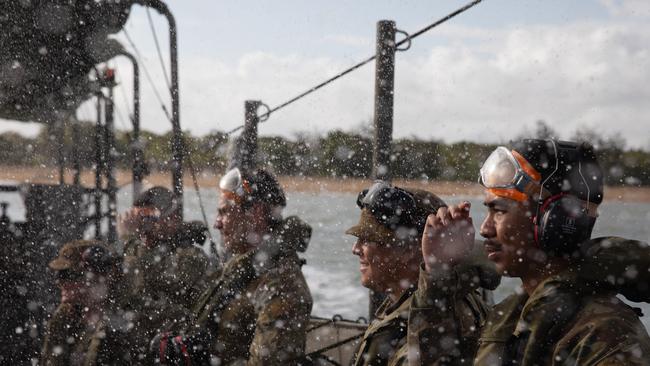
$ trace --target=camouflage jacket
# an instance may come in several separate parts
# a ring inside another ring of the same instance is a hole
[[[154,248],[146,248],[139,240],[133,239],[126,244],[124,261],[125,279],[130,286],[129,292],[131,296],[138,297],[146,296],[154,300],[160,299],[192,309],[200,294],[206,289],[205,276],[208,265],[208,258],[201,249],[191,244],[178,245],[163,243]]]
[[[224,267],[222,275],[203,295],[195,307],[196,323],[193,329],[207,334],[209,344],[210,362],[216,362],[221,365],[243,364],[248,365],[287,365],[297,364],[300,357],[304,355],[307,327],[312,306],[312,300],[307,284],[301,271],[302,261],[296,253],[296,245],[304,249],[306,245],[305,236],[299,233],[310,235],[311,229],[293,216],[285,221],[285,228],[292,228],[292,235],[275,235],[259,249],[231,258]],[[298,236],[293,235],[298,230]]]
[[[81,320],[82,309],[69,303],[65,303],[58,306],[48,322],[41,354],[40,365],[46,366],[65,365],[69,365],[72,351],[77,343],[79,343],[82,330]]]
[[[177,331],[186,327],[190,322],[192,308],[206,285],[205,274],[207,270],[208,262],[206,255],[201,249],[193,245],[177,245],[162,244],[154,248],[147,248],[138,240],[130,240],[125,247],[123,284],[125,288],[119,302],[126,312],[126,316],[132,325],[130,333],[132,358],[143,364],[152,363],[147,359],[150,340],[157,334],[163,331]]]
[[[46,366],[65,365],[81,365],[85,366],[104,365],[122,365],[131,364],[130,354],[123,351],[128,348],[127,339],[121,329],[115,327],[115,314],[109,313],[102,315],[93,326],[88,326],[83,319],[83,311],[81,307],[66,303],[59,306],[48,323],[46,335],[41,355],[40,365]]]
[[[356,352],[351,365],[400,365],[405,357],[406,332],[408,320],[408,312],[411,305],[414,288],[412,290],[405,292],[397,302],[393,304],[388,297],[377,310],[373,322],[368,326]]]
[[[364,365],[427,365],[460,359],[461,355],[472,352],[479,335],[478,330],[485,318],[488,310],[478,288],[494,289],[499,285],[500,277],[488,262],[471,260],[463,266],[459,266],[457,276],[460,280],[455,285],[445,289],[431,286],[432,282],[426,280],[426,274],[422,268],[418,288],[407,291],[394,305],[388,298],[377,310],[375,320],[370,324],[363,337],[352,364],[356,366]],[[457,290],[452,300],[454,304],[445,304],[429,301],[437,296],[435,292]],[[469,350],[454,350],[454,343],[449,340],[458,338],[466,340],[463,344],[469,346]],[[417,342],[417,349],[410,346],[408,342]]]
[[[650,365],[650,339],[639,319],[639,314],[616,297],[614,293],[586,293],[575,286],[576,278],[564,274],[549,278],[540,284],[530,296],[524,293],[512,295],[493,308],[483,328],[474,365],[554,365]]]
[[[640,286],[639,281],[646,282],[650,266],[648,246],[641,243],[620,239],[604,238],[591,241],[583,245],[589,255],[565,272],[547,279],[537,287],[530,297],[524,293],[514,294],[492,308],[481,328],[478,344],[472,344],[476,339],[455,337],[444,328],[444,333],[448,333],[450,342],[458,345],[448,350],[452,354],[462,354],[461,358],[450,357],[451,364],[473,364],[477,366],[498,365],[550,366],[561,365],[650,365],[650,340],[636,310],[626,305],[615,296],[620,291],[638,300],[648,301],[647,286]],[[429,302],[455,305],[456,290],[449,291],[459,279],[457,270],[440,270],[421,274],[432,290],[428,295]],[[422,347],[422,337],[409,338],[409,346],[419,351]],[[634,280],[630,277],[630,262],[634,263],[640,275]]]

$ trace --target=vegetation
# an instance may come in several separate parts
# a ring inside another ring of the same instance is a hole
[[[277,136],[259,138],[258,158],[261,165],[266,166],[279,175],[290,175],[345,177],[369,177],[372,170],[372,146],[371,131],[361,129],[355,132],[331,131],[324,136],[300,134],[290,139]],[[469,142],[447,143],[440,141],[426,141],[415,138],[404,138],[393,141],[392,174],[398,178],[456,181],[475,181],[481,163],[496,145]],[[59,141],[63,138],[65,165],[72,166],[76,158],[84,169],[93,168],[94,156],[95,127],[89,123],[80,123],[73,129],[68,127],[63,135],[44,128],[36,138],[27,138],[15,133],[0,134],[0,164],[19,166],[41,165],[54,166],[57,162]],[[625,148],[625,141],[620,135],[603,136],[592,130],[582,129],[570,139],[592,142],[606,173],[607,185],[650,185],[650,153],[642,150]],[[221,172],[226,168],[229,139],[223,132],[214,132],[202,137],[185,136],[192,166],[196,169]],[[168,170],[170,162],[170,134],[160,135],[144,131],[140,137],[146,152],[147,165],[150,170]],[[118,167],[129,169],[131,162],[131,138],[128,133],[118,132],[116,136],[116,149],[112,152]],[[529,136],[542,138],[557,137],[556,133],[543,121],[539,121]],[[75,139],[73,133],[79,134]]]

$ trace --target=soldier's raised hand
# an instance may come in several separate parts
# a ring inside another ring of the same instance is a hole
[[[426,270],[430,271],[433,265],[440,263],[449,265],[453,265],[466,258],[473,248],[474,242],[475,232],[470,214],[470,202],[463,202],[458,205],[439,208],[436,214],[429,215],[427,220],[422,239],[422,252]]]
[[[122,214],[118,215],[117,225],[117,229],[119,237],[123,239],[136,234],[139,228],[141,220],[140,216],[136,208],[132,208]]]

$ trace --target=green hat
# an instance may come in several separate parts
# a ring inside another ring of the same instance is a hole
[[[108,271],[110,267],[114,262],[114,256],[108,247],[99,241],[89,240],[76,240],[66,244],[60,249],[56,258],[49,263],[49,268],[56,271],[63,271],[68,270],[79,273],[83,273],[87,271],[101,273]]]
[[[398,227],[395,231],[379,222],[368,208],[362,208],[361,212],[361,216],[358,223],[347,230],[345,233],[359,238],[374,242],[386,244],[395,243],[403,243],[419,241],[423,233],[424,223],[429,215],[437,212],[438,208],[446,206],[443,200],[433,193],[419,189],[402,189],[412,196],[415,203],[415,207],[413,207],[413,215],[416,220],[416,224],[411,227]]]

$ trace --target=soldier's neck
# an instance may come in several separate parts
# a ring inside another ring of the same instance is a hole
[[[569,267],[569,263],[567,260],[560,258],[550,258],[544,265],[536,266],[532,266],[529,271],[521,276],[523,290],[530,296],[539,285],[541,283],[550,277],[558,274],[564,271]]]
[[[414,288],[417,284],[418,277],[417,274],[408,274],[401,277],[400,280],[389,284],[388,288],[386,292],[389,297],[393,303],[397,303],[404,293],[410,289]]]
[[[244,254],[259,247],[259,246],[265,239],[269,234],[267,226],[259,230],[251,231],[244,237],[238,245],[234,245],[231,250],[233,254],[238,255]]]

